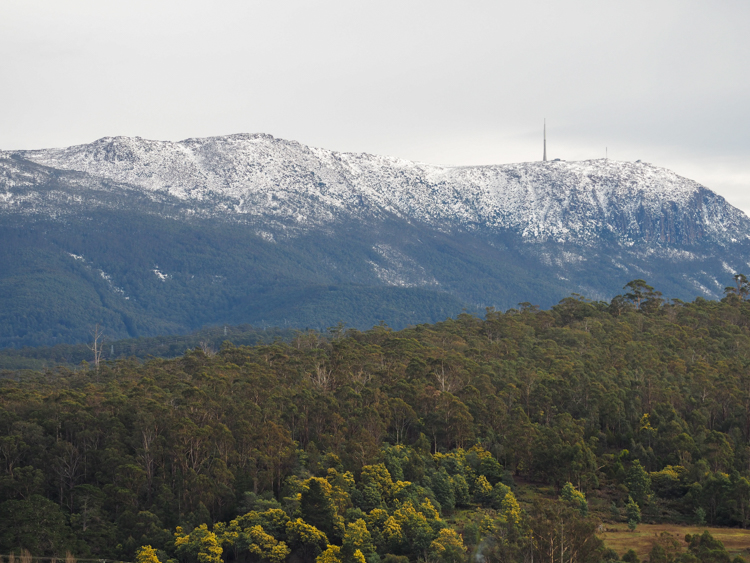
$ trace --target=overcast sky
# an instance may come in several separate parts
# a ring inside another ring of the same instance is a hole
[[[437,164],[466,165],[541,160],[543,117],[547,119],[548,157],[575,160],[603,157],[608,146],[610,159],[652,161],[705,184],[750,213],[750,1],[577,1],[533,2],[406,0],[351,1],[128,1],[2,0],[0,4],[0,149],[27,149],[87,143],[104,136],[124,135],[167,140],[257,131],[333,150],[385,154]]]

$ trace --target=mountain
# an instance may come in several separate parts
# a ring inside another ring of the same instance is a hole
[[[0,253],[0,347],[86,341],[90,327],[101,322],[112,339],[183,332],[207,325],[229,323],[325,328],[340,322],[363,329],[382,320],[395,327],[440,320],[465,310],[480,312],[487,306],[506,309],[525,301],[547,307],[573,291],[594,299],[610,299],[631,279],[644,278],[671,298],[719,297],[733,276],[750,262],[750,219],[706,187],[653,164],[595,160],[579,162],[556,161],[470,167],[435,166],[388,157],[327,151],[263,135],[242,134],[172,142],[116,137],[69,148],[0,152],[0,234],[5,242]]]
[[[170,196],[185,204],[182,212],[254,222],[285,231],[305,231],[349,219],[366,220],[392,214],[435,227],[459,227],[472,231],[514,231],[528,241],[597,242],[603,238],[623,243],[648,242],[693,244],[703,238],[724,243],[750,227],[747,217],[709,190],[670,171],[647,164],[596,160],[570,163],[561,161],[473,167],[443,167],[366,154],[336,153],[262,135],[241,135],[189,140],[176,143],[122,137],[101,139],[91,144],[59,149],[16,152],[17,156],[49,168],[86,173],[97,185],[102,179],[135,189],[155,198]]]

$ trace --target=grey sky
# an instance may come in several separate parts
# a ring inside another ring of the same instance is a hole
[[[334,150],[379,153],[439,164],[489,164],[541,159],[541,119],[547,118],[549,156],[572,160],[603,157],[607,145],[611,159],[650,161],[706,184],[749,213],[750,205],[750,2],[640,1],[509,2],[468,0],[449,2],[432,0],[207,2],[1,0],[0,13],[0,149],[40,148],[85,143],[107,135],[125,135],[168,140],[243,132],[263,132]]]

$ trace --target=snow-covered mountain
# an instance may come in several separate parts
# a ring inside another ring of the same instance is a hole
[[[99,181],[104,179],[142,190],[153,195],[168,195],[182,201],[188,212],[267,221],[294,231],[328,225],[344,218],[366,218],[388,213],[442,228],[458,226],[471,230],[515,231],[528,241],[595,242],[603,238],[628,243],[690,244],[706,239],[725,242],[750,234],[750,220],[721,197],[693,181],[654,165],[607,160],[538,162],[491,166],[457,167],[436,166],[368,154],[337,153],[263,135],[241,134],[201,139],[190,139],[176,143],[123,137],[105,138],[88,145],[14,153],[22,158],[55,169],[82,172]],[[2,201],[8,206],[14,197],[6,192]]]
[[[706,187],[653,164],[595,160],[579,162],[556,161],[469,167],[438,166],[367,154],[337,153],[263,135],[244,134],[173,142],[122,137],[104,138],[87,145],[30,151],[0,151],[0,347],[85,340],[95,322],[107,326],[112,338],[183,331],[209,324],[246,323],[325,328],[341,321],[364,329],[382,320],[395,327],[439,320],[465,309],[480,313],[486,305],[506,309],[526,301],[547,307],[573,292],[595,299],[610,299],[631,279],[645,279],[670,298],[720,298],[733,275],[750,269],[750,219]]]

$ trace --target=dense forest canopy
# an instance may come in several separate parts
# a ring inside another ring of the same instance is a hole
[[[600,521],[696,522],[739,527],[750,525],[750,308],[747,279],[740,275],[721,301],[668,302],[640,279],[610,302],[593,302],[575,295],[544,311],[526,302],[507,312],[488,310],[484,320],[467,314],[433,325],[421,325],[396,332],[383,325],[364,332],[337,327],[325,335],[309,330],[289,341],[238,347],[227,341],[217,352],[196,348],[176,359],[104,361],[98,368],[5,372],[0,387],[0,552],[23,548],[37,555],[58,555],[68,550],[82,557],[211,563],[249,561],[341,563],[416,560],[459,562],[470,556],[493,561],[614,561],[625,555],[605,550],[595,534]],[[730,561],[711,536],[694,536],[685,552],[662,549],[666,561]]]

